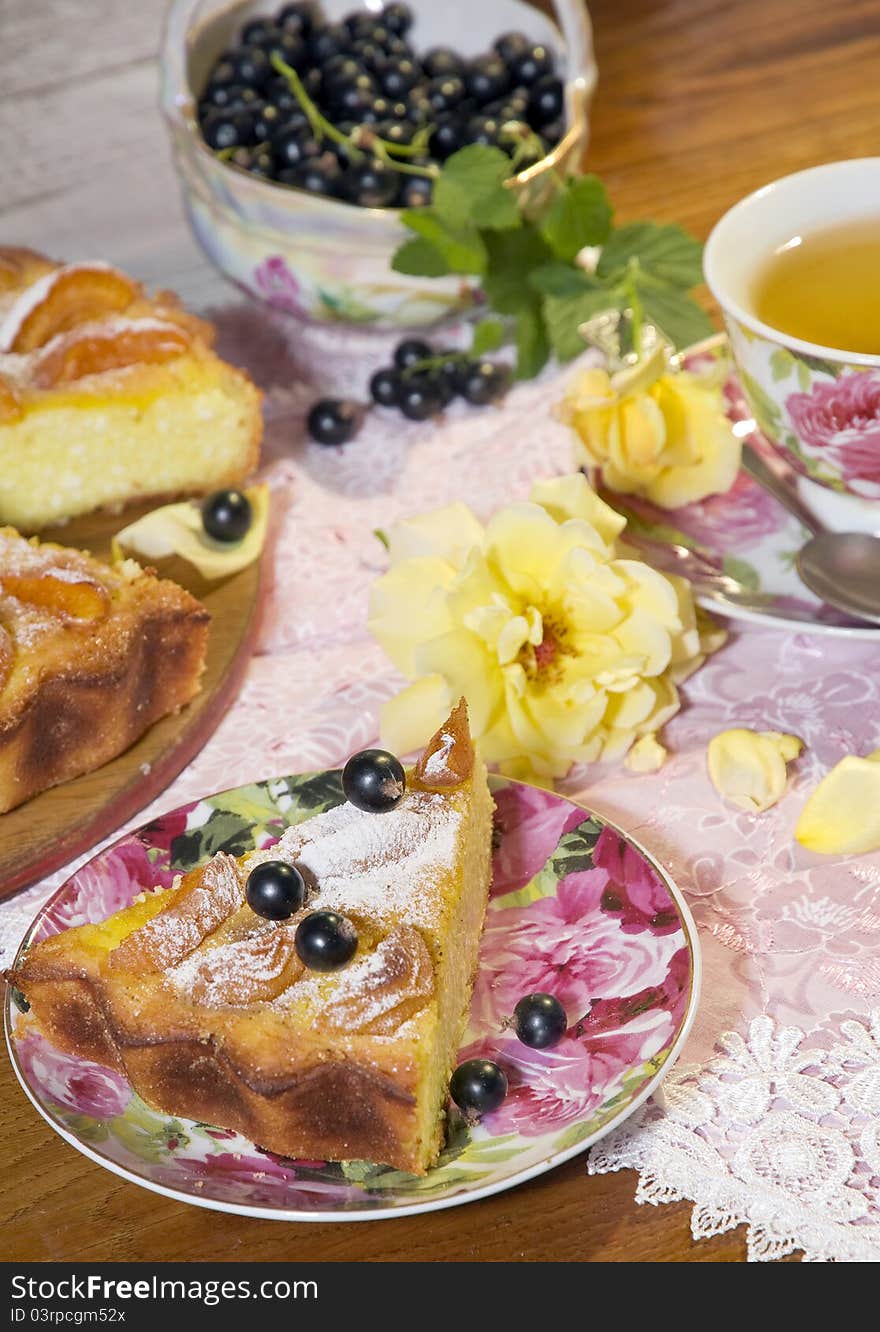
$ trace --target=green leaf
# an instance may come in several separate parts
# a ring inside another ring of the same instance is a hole
[[[671,287],[643,287],[636,276],[636,285],[645,316],[660,329],[676,348],[683,348],[711,335],[715,330],[711,320],[696,302],[682,292]]]
[[[604,185],[594,174],[577,178],[572,177],[556,196],[541,224],[542,234],[555,254],[562,260],[572,261],[583,247],[602,245],[608,240],[611,227],[612,209]]]
[[[578,331],[579,325],[607,309],[620,307],[620,298],[607,290],[600,288],[567,297],[546,296],[543,305],[545,321],[552,349],[560,361],[570,360],[585,350],[586,345]]]
[[[485,246],[476,227],[468,224],[454,225],[439,217],[434,209],[406,210],[400,215],[404,224],[428,242],[441,256],[451,271],[466,274],[481,274],[485,271],[487,259]]]
[[[610,278],[619,276],[628,268],[630,259],[635,258],[643,271],[666,284],[681,288],[688,289],[702,282],[702,245],[676,224],[659,225],[651,222],[633,222],[615,229],[604,246],[597,267],[597,276]]]
[[[492,308],[499,313],[514,314],[535,304],[536,298],[528,282],[529,272],[552,261],[553,255],[543,238],[533,229],[523,228],[516,231],[488,233],[484,237],[488,258],[488,264],[483,283],[483,289]]]
[[[516,318],[515,342],[517,353],[516,378],[521,379],[531,378],[538,374],[549,358],[550,347],[539,304],[535,301],[533,305],[521,310]]]
[[[414,276],[435,277],[445,276],[450,270],[446,258],[435,246],[422,237],[416,237],[401,244],[393,257],[391,266],[394,271]]]
[[[341,804],[345,799],[342,787],[341,771],[333,770],[327,772],[295,777],[289,781],[290,790],[297,803],[297,811],[288,811],[288,817],[291,822],[298,822],[314,813]]]
[[[510,158],[498,148],[475,144],[460,150],[448,158],[434,188],[432,211],[453,228],[471,223],[484,229],[503,230],[520,227],[521,218],[513,192],[504,186],[511,169]]]
[[[475,357],[499,349],[505,341],[505,328],[502,320],[484,319],[474,326],[470,351]]]
[[[597,289],[601,284],[593,277],[580,269],[558,260],[534,269],[528,276],[529,285],[541,294],[563,297],[577,295],[584,291]]]
[[[780,415],[778,406],[755,379],[741,367],[739,375],[745,395],[760,429],[766,434],[775,437],[780,427]]]
[[[734,578],[746,588],[752,591],[759,591],[761,584],[759,575],[753,565],[741,558],[727,555],[723,558],[722,568],[724,573]]]
[[[771,355],[769,362],[773,381],[778,382],[791,374],[795,367],[795,359],[787,349],[779,348]]]

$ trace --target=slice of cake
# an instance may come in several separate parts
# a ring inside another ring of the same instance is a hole
[[[148,297],[138,282],[101,263],[57,264],[29,250],[0,247],[0,520],[29,533],[82,513],[144,499],[205,492],[239,483],[257,464],[262,426],[259,393],[247,375],[223,362],[211,351],[212,327],[183,311],[172,292]]]
[[[187,703],[196,694],[204,666],[209,616],[203,605],[175,583],[155,577],[130,559],[112,567],[76,550],[26,539],[9,527],[0,529],[0,815],[40,791],[98,767],[124,751],[158,719]]]
[[[384,813],[346,803],[288,829],[277,846],[235,860],[222,853],[163,891],[148,895],[101,924],[76,927],[35,945],[8,979],[25,994],[43,1031],[58,1047],[123,1071],[142,1098],[163,1111],[238,1130],[265,1149],[309,1159],[365,1159],[424,1174],[441,1149],[448,1083],[467,1017],[490,876],[492,802],[483,763],[474,755],[462,702],[399,787]],[[303,886],[285,918],[270,918],[278,897],[263,900],[253,885],[277,889],[286,876]],[[377,751],[360,756],[368,783]]]

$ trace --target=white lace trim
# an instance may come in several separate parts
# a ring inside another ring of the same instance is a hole
[[[751,1021],[746,1039],[737,1032],[724,1033],[717,1044],[718,1053],[706,1066],[675,1069],[655,1100],[591,1151],[588,1170],[594,1175],[634,1167],[640,1174],[635,1201],[654,1204],[686,1200],[695,1203],[690,1227],[696,1240],[746,1225],[748,1261],[771,1261],[802,1250],[804,1261],[880,1261],[880,1008],[865,1021],[845,1020],[836,1031],[817,1027],[807,1042],[801,1029],[779,1027],[766,1014]]]

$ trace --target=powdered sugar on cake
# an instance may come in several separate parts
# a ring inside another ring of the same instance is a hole
[[[318,893],[308,901],[310,909],[348,910],[382,921],[404,920],[409,924],[427,929],[435,923],[439,877],[453,860],[461,817],[446,795],[411,790],[393,810],[380,814],[368,813],[346,803],[288,829],[279,843],[267,851],[256,853],[245,862],[245,871],[264,860],[281,859],[306,868],[314,878]]]

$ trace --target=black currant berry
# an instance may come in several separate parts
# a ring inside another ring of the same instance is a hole
[[[413,22],[413,12],[406,3],[390,3],[385,6],[381,12],[381,22],[391,33],[397,36],[403,36],[409,31]]]
[[[538,80],[531,89],[528,107],[528,119],[533,128],[539,129],[548,124],[559,119],[563,109],[564,95],[562,81],[552,75],[547,75]]]
[[[246,901],[255,913],[269,920],[287,920],[304,906],[306,896],[306,886],[302,874],[296,866],[283,861],[267,861],[258,865],[250,872],[246,884]]]
[[[464,133],[464,142],[470,144],[482,144],[495,147],[499,146],[502,135],[503,124],[497,117],[486,115],[478,115],[471,118],[467,123]]]
[[[401,763],[394,755],[380,749],[368,749],[353,755],[347,762],[343,770],[342,779],[343,791],[349,803],[362,810],[373,813],[383,813],[395,807],[404,796],[406,785],[405,773]]]
[[[398,188],[398,173],[377,159],[364,161],[349,165],[343,173],[340,183],[341,195],[350,202],[363,207],[382,208],[389,206],[394,199]]]
[[[471,61],[465,72],[465,81],[468,92],[481,106],[503,95],[510,85],[510,77],[507,67],[498,55],[485,55]]]
[[[498,399],[506,389],[508,381],[508,372],[506,367],[497,365],[489,361],[481,361],[470,365],[459,377],[461,395],[472,405],[482,406]]]
[[[370,391],[373,401],[380,406],[392,407],[397,406],[400,388],[400,379],[397,371],[391,368],[384,368],[377,371],[370,380]]]
[[[304,130],[300,126],[286,124],[272,136],[269,142],[278,169],[296,166],[308,160],[316,158],[321,155],[321,146],[308,129]]]
[[[566,1012],[559,1000],[547,993],[533,993],[519,1000],[514,1009],[513,1024],[518,1039],[530,1048],[545,1049],[556,1045],[565,1035],[568,1024]]]
[[[299,0],[299,3],[290,3],[282,7],[274,18],[277,26],[286,31],[307,37],[317,21],[316,5],[306,0]]]
[[[243,45],[261,45],[268,38],[279,31],[272,19],[264,16],[252,20],[245,24],[241,30],[240,40]]]
[[[433,156],[438,160],[442,162],[465,145],[465,128],[459,117],[447,116],[439,119],[431,135],[430,142],[430,149]]]
[[[413,61],[406,58],[400,58],[387,61],[379,73],[379,79],[383,91],[389,98],[398,99],[405,96],[416,84],[420,77],[418,68]]]
[[[450,1095],[457,1106],[466,1113],[479,1114],[490,1113],[499,1107],[505,1099],[508,1088],[508,1079],[503,1070],[493,1061],[470,1058],[455,1069],[450,1082]]]
[[[305,916],[296,929],[295,938],[295,947],[297,954],[306,967],[316,971],[327,972],[336,970],[346,965],[356,953],[358,939],[355,927],[348,919],[332,911],[314,911]]]
[[[336,23],[313,29],[309,41],[309,57],[314,66],[322,66],[334,56],[347,51],[350,35],[344,25],[340,23]]]
[[[506,65],[510,65],[515,59],[525,54],[531,47],[532,43],[522,32],[512,31],[498,37],[493,44],[493,48]]]
[[[461,75],[464,68],[464,62],[461,56],[451,48],[441,46],[432,48],[422,56],[421,63],[425,72],[431,79],[454,75]]]
[[[242,46],[229,54],[236,73],[236,82],[258,89],[262,88],[274,75],[274,71],[265,52],[259,46]]]
[[[442,410],[444,395],[428,375],[416,375],[403,381],[399,398],[399,409],[406,418],[415,421],[424,421],[436,415]]]
[[[233,489],[215,491],[202,501],[201,508],[202,521],[206,533],[215,540],[229,543],[241,541],[250,528],[252,520],[252,510],[250,502],[241,491]]]
[[[554,72],[555,64],[552,52],[541,44],[530,45],[527,50],[512,59],[510,63],[511,78],[514,84],[530,87],[543,77]]]
[[[419,176],[408,174],[402,174],[396,201],[398,207],[410,209],[426,207],[432,203],[434,182],[430,176]]]
[[[394,364],[399,370],[405,370],[429,358],[433,355],[431,346],[421,339],[406,339],[397,346],[393,356]]]
[[[433,78],[429,81],[426,88],[427,98],[433,113],[439,115],[449,112],[461,103],[467,95],[467,90],[464,80],[457,73]]]
[[[210,148],[217,150],[246,146],[254,141],[255,114],[243,107],[217,108],[205,118],[202,128],[203,137]]]
[[[276,177],[280,183],[303,189],[311,193],[332,197],[337,194],[341,170],[333,154],[323,154],[321,158],[308,160],[293,167],[286,168],[278,172]]]
[[[309,412],[307,420],[308,431],[312,439],[323,445],[342,445],[354,438],[362,422],[363,410],[359,404],[349,400],[331,399],[323,399],[314,404]]]

